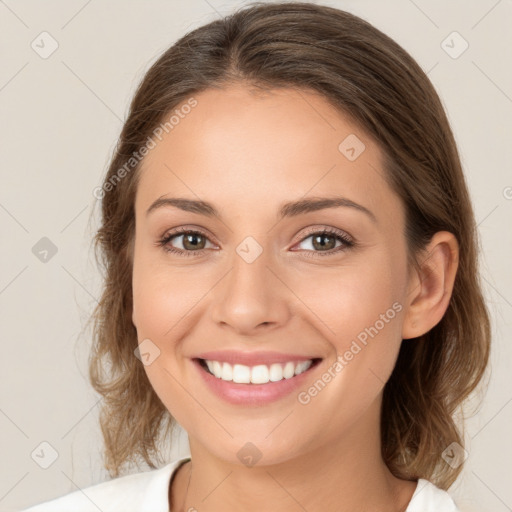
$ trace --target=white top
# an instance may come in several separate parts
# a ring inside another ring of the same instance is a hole
[[[105,512],[169,512],[168,493],[171,479],[180,465],[188,461],[191,457],[183,457],[159,469],[147,471],[120,477],[82,489],[26,509],[20,512],[98,512],[98,510]],[[448,493],[438,488],[427,480],[420,479],[410,502],[405,512],[460,512]]]

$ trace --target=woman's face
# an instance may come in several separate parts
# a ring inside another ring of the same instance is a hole
[[[165,406],[189,434],[190,441],[223,460],[244,464],[247,456],[262,457],[262,463],[280,463],[319,448],[377,430],[382,388],[392,372],[401,342],[409,288],[402,202],[384,181],[380,149],[367,135],[334,110],[320,95],[285,89],[262,94],[234,84],[223,90],[208,90],[195,96],[196,106],[180,110],[172,129],[150,150],[143,162],[136,200],[136,228],[133,275],[134,321],[148,378]],[[212,371],[223,371],[223,379],[210,374],[201,360],[209,359]],[[171,203],[157,200],[178,198],[189,201]]]

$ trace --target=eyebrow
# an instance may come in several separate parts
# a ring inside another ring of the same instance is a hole
[[[367,208],[345,197],[338,196],[334,197],[311,197],[289,202],[282,204],[279,210],[279,218],[292,217],[329,208],[346,207],[355,209],[365,214],[375,223],[377,223],[376,216]],[[195,213],[206,216],[222,218],[217,209],[210,203],[205,201],[182,198],[160,197],[151,204],[146,213],[146,215],[155,210],[164,207],[175,207],[185,211]]]

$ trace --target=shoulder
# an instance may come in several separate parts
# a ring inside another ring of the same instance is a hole
[[[424,479],[419,479],[416,489],[412,497],[406,510],[406,512],[460,512],[450,495],[445,491],[437,487],[432,483]]]
[[[178,467],[190,458],[184,457],[168,464],[162,468],[133,474],[120,477],[82,489],[78,490],[52,500],[25,509],[21,512],[78,512],[117,512],[121,510],[128,512],[168,512],[168,492],[170,480]]]

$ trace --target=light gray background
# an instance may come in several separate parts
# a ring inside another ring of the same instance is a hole
[[[0,274],[0,320],[2,340],[0,414],[2,461],[0,472],[0,510],[12,511],[107,479],[100,462],[101,440],[97,418],[99,398],[87,382],[88,331],[79,336],[99,294],[101,284],[90,245],[99,206],[91,191],[99,185],[137,83],[156,56],[185,32],[227,13],[245,2],[213,0],[167,1],[0,1],[0,77],[1,153],[0,223],[1,231]],[[367,19],[406,48],[427,72],[440,94],[457,139],[474,204],[483,248],[482,272],[493,323],[494,340],[490,386],[481,410],[466,424],[469,456],[464,474],[451,489],[462,510],[504,512],[512,509],[511,463],[512,457],[512,392],[510,366],[512,359],[512,277],[510,272],[512,203],[511,143],[512,125],[512,4],[511,0],[451,1],[402,0],[368,1],[331,0],[319,3],[345,9]],[[31,250],[42,237],[48,237],[59,251],[43,263]],[[45,60],[30,45],[34,41],[43,52],[40,34],[46,30],[58,43],[58,49]],[[187,437],[183,435],[168,457],[173,458],[187,454]],[[455,59],[444,50],[459,53],[463,41],[449,34],[456,30],[470,47]],[[59,456],[47,470],[36,464],[50,461],[52,451],[40,443],[48,442]]]

